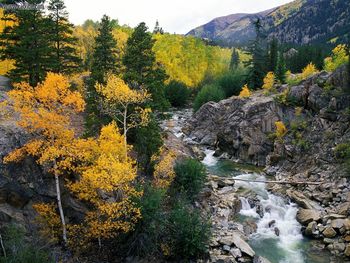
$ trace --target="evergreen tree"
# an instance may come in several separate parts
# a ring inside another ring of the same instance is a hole
[[[101,100],[95,88],[96,83],[106,84],[106,75],[109,73],[117,73],[117,43],[112,34],[113,24],[108,16],[104,15],[99,25],[98,34],[95,39],[95,48],[92,57],[93,59],[90,78],[87,84],[88,89],[87,96],[87,105],[86,110],[88,114],[86,121],[87,134],[92,136],[97,134],[103,124],[108,122],[110,119],[106,116],[102,115],[101,110]]]
[[[163,28],[161,26],[160,28],[159,22],[157,19],[154,30],[153,31],[154,34],[164,34]]]
[[[14,82],[25,81],[34,86],[45,78],[46,72],[52,67],[52,46],[50,42],[49,26],[51,23],[44,15],[44,11],[39,8],[34,8],[32,9],[17,9],[7,10],[4,19],[2,20],[16,22],[12,27],[6,27],[0,36],[1,55],[1,59],[10,59],[15,61],[15,68],[10,71],[8,75]],[[38,6],[41,5],[46,1],[42,0],[27,0],[25,3]],[[24,1],[11,1],[17,3]]]
[[[348,60],[347,67],[348,75],[347,73],[348,77],[347,75],[348,79],[348,91],[350,94],[350,41],[349,39],[347,46],[347,52]]]
[[[161,130],[156,120],[154,115],[150,115],[150,120],[147,126],[144,126],[134,130],[135,135],[134,144],[135,149],[138,154],[138,159],[139,169],[143,171],[146,175],[152,175],[153,171],[152,156],[156,155],[163,144],[163,138],[162,140]]]
[[[286,73],[287,71],[284,57],[282,52],[281,51],[278,55],[278,59],[276,68],[275,73],[276,78],[282,83],[285,83],[286,79]]]
[[[72,36],[73,30],[72,31],[73,25],[69,23],[68,18],[68,14],[63,0],[51,0],[48,7],[49,12],[49,16],[52,22],[50,33],[52,37],[53,47],[54,51],[53,56],[53,62],[52,66],[51,71],[58,73],[70,73],[76,71],[80,63],[80,59],[77,57],[75,48],[73,47],[77,39]]]
[[[270,48],[268,56],[269,56],[269,71],[270,71],[274,72],[276,69],[278,61],[278,43],[276,38],[273,38],[273,39],[270,44]]]
[[[117,43],[112,34],[113,26],[109,17],[104,15],[100,23],[100,26],[98,30],[98,34],[95,40],[95,48],[93,54],[93,61],[92,65],[91,74],[92,79],[96,82],[105,84],[105,77],[107,73],[117,73]]]
[[[250,81],[249,86],[255,89],[261,88],[263,84],[263,79],[267,73],[266,66],[266,50],[264,47],[264,42],[265,36],[262,31],[262,27],[260,19],[257,19],[254,23],[255,28],[256,32],[256,38],[249,45],[247,53],[251,55],[251,59],[244,64],[248,67],[248,80]]]
[[[239,64],[240,60],[239,54],[237,50],[234,48],[232,52],[230,64],[230,68],[231,70],[237,68]]]
[[[137,26],[132,34],[127,41],[125,53],[123,59],[123,63],[126,69],[124,76],[124,80],[128,83],[130,87],[137,88],[143,87],[147,89],[152,96],[152,101],[150,106],[155,109],[163,110],[169,106],[169,104],[165,98],[164,89],[164,82],[167,78],[165,71],[161,65],[156,62],[155,54],[153,50],[154,40],[151,33],[147,32],[148,29],[143,21]]]

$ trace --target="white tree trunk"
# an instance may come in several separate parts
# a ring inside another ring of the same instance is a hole
[[[124,112],[124,118],[123,122],[124,128],[123,126],[124,130],[124,143],[126,154],[125,158],[126,157],[127,159],[127,107],[126,105]]]
[[[59,177],[57,173],[55,171],[55,180],[56,186],[57,202],[59,210],[62,227],[62,231],[63,231],[62,235],[64,243],[65,244],[67,244],[67,233],[66,226],[63,209],[62,207],[61,196],[59,181]]]

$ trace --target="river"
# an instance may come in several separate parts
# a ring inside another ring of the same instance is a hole
[[[256,232],[249,236],[249,244],[257,254],[264,257],[274,263],[330,263],[330,256],[327,251],[320,253],[320,249],[316,249],[318,243],[310,240],[303,236],[301,231],[302,227],[295,218],[298,210],[297,205],[287,200],[268,191],[265,183],[235,181],[235,188],[242,190],[242,195],[240,199],[242,207],[236,219],[239,223],[248,220],[254,220],[257,226]],[[214,157],[215,151],[199,145],[199,148],[203,150],[205,156],[202,162],[207,168],[208,172],[213,175],[227,178],[266,181],[265,176],[260,169],[250,166],[243,166],[229,160],[224,160]],[[191,110],[174,112],[170,120],[171,125],[163,124],[163,129],[168,130],[185,143],[192,144],[198,144],[193,140],[185,136],[181,129],[191,115]],[[251,196],[258,200],[263,211],[259,213],[256,206],[248,201]]]

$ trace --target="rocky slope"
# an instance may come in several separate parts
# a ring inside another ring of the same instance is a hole
[[[245,44],[255,36],[254,28],[251,22],[260,17],[269,38],[276,37],[281,43],[293,43],[304,44],[318,42],[324,42],[337,39],[344,41],[350,29],[350,2],[346,0],[297,0],[288,4],[269,10],[255,14],[236,14],[224,17],[217,18],[206,24],[192,30],[187,34],[202,38],[208,38],[216,42],[226,45],[236,45]]]
[[[321,182],[321,185],[298,185],[290,184],[288,190],[285,186],[275,185],[270,186],[271,191],[290,198],[301,206],[297,219],[305,226],[305,235],[324,240],[324,246],[328,248],[335,254],[344,254],[350,257],[350,186],[346,171],[336,158],[334,152],[335,146],[350,141],[350,116],[348,110],[350,106],[350,97],[346,85],[346,71],[344,67],[331,74],[326,72],[322,72],[313,76],[296,86],[290,87],[286,85],[277,87],[278,94],[270,95],[265,95],[261,92],[257,92],[249,98],[233,97],[218,103],[207,103],[193,116],[188,125],[184,130],[188,136],[199,143],[216,149],[216,155],[221,157],[265,167],[266,173],[280,180]],[[286,126],[289,132],[282,138],[275,138],[275,125],[276,121],[282,121]]]

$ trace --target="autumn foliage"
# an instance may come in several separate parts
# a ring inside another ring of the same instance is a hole
[[[275,133],[277,138],[280,139],[281,139],[286,135],[288,131],[285,125],[282,121],[279,121],[275,122],[276,129],[276,133]]]
[[[9,154],[4,160],[6,162],[20,161],[23,157],[29,155],[37,157],[39,164],[49,164],[56,160],[57,170],[61,172],[69,167],[69,163],[64,158],[67,154],[67,149],[75,137],[75,132],[71,125],[71,119],[75,114],[83,111],[85,103],[81,95],[77,92],[70,90],[70,86],[67,79],[60,74],[48,73],[46,80],[35,87],[31,87],[28,83],[23,83],[15,84],[14,89],[8,92],[9,99],[13,104],[14,111],[19,114],[18,125],[35,136],[22,147]]]
[[[69,184],[69,188],[80,200],[89,204],[91,208],[85,215],[84,223],[74,226],[75,230],[80,229],[71,235],[73,242],[77,237],[89,240],[96,240],[107,239],[115,236],[121,232],[126,232],[130,231],[141,216],[139,208],[134,203],[133,199],[140,197],[142,192],[136,190],[133,184],[137,174],[134,161],[126,155],[128,149],[124,146],[124,139],[114,122],[102,128],[99,139],[78,140],[74,146],[81,164],[76,171],[80,174],[80,180]],[[76,234],[84,232],[83,236]]]
[[[316,67],[313,63],[309,63],[303,70],[301,74],[301,78],[304,79],[305,79],[313,75],[318,72],[317,68]]]
[[[274,72],[268,72],[263,81],[264,83],[262,87],[265,91],[271,91],[273,89],[275,82],[275,76]]]
[[[244,98],[250,97],[251,93],[247,84],[245,85],[244,85],[239,95],[239,97]]]

